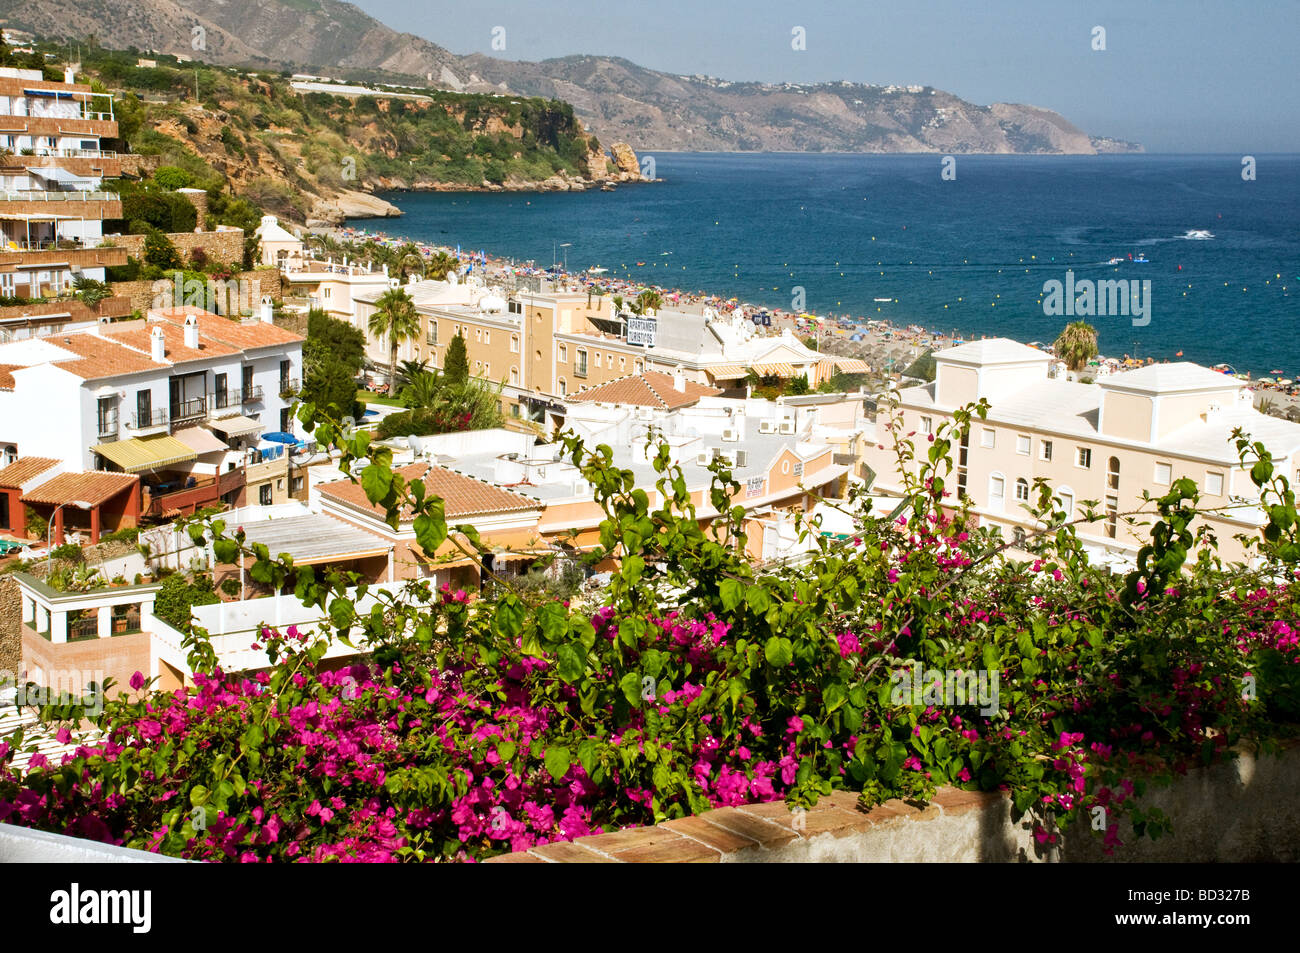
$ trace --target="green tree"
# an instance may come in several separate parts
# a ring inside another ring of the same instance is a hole
[[[786,393],[796,396],[808,394],[812,389],[806,377],[802,375],[797,375],[789,379],[786,388]]]
[[[460,260],[444,251],[439,251],[428,261],[425,272],[425,277],[435,280],[445,280],[448,274],[458,266]]]
[[[180,268],[182,264],[179,253],[173,244],[164,233],[154,227],[145,232],[144,251],[144,258],[145,264],[164,270]]]
[[[419,332],[419,316],[413,300],[402,288],[391,288],[376,301],[376,310],[370,315],[368,326],[370,333],[380,340],[387,338],[390,346],[389,388],[391,393],[395,385],[398,348],[402,342],[415,338]]]
[[[932,351],[928,350],[920,356],[902,373],[906,377],[911,377],[927,381],[934,381],[936,374],[936,362]]]
[[[1053,345],[1053,352],[1065,363],[1070,371],[1077,372],[1083,369],[1098,353],[1096,328],[1084,321],[1077,321],[1067,324]]]
[[[182,633],[189,633],[191,629],[191,610],[193,606],[212,604],[219,601],[211,576],[204,573],[197,573],[191,583],[183,573],[176,573],[166,577],[156,597],[154,611],[156,616]]]
[[[469,363],[466,345],[462,336],[459,332],[449,343],[445,356],[444,367],[444,374],[449,384],[465,384],[469,378]]]

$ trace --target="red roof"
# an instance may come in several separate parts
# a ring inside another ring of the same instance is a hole
[[[694,404],[702,397],[722,394],[720,389],[688,380],[684,382],[684,390],[675,389],[673,375],[649,370],[642,374],[619,378],[567,398],[570,402],[593,402],[650,407],[669,410]]]
[[[0,487],[9,488],[18,488],[33,478],[57,465],[61,461],[51,458],[29,457],[21,457],[5,467],[0,469]]]
[[[416,462],[395,470],[407,481],[421,480],[425,484],[427,496],[436,496],[443,499],[447,518],[538,509],[543,505],[535,500],[494,486],[483,481],[440,467]],[[320,492],[326,496],[365,511],[380,512],[367,498],[364,490],[359,483],[343,480],[324,484],[319,487]],[[409,518],[409,510],[402,514]]]
[[[57,505],[76,502],[83,502],[96,506],[137,485],[140,480],[136,475],[101,471],[63,473],[41,484],[22,496],[25,502]]]

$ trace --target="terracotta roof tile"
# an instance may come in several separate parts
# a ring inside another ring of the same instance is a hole
[[[444,500],[445,514],[449,519],[475,515],[541,509],[541,503],[474,478],[465,476],[445,468],[417,462],[395,470],[409,482],[418,479],[425,483],[427,496],[438,496]],[[378,512],[378,508],[370,504],[362,487],[346,480],[323,484],[319,488],[322,494],[362,510]]]
[[[56,366],[86,380],[92,380],[147,370],[163,368],[168,365],[155,363],[149,358],[147,343],[144,354],[125,346],[120,342],[89,333],[80,332],[63,336],[53,335],[43,339],[56,347],[76,355],[74,359],[61,359],[53,361]]]
[[[118,330],[109,325],[102,330],[105,338],[120,342],[145,356],[151,354],[152,327],[160,327],[164,333],[164,360],[176,364],[219,356],[228,356],[240,353],[241,349],[200,333],[198,350],[185,347],[183,325],[165,322],[155,322],[147,328],[137,326]]]
[[[619,378],[569,397],[570,402],[595,402],[653,407],[660,409],[674,409],[696,403],[701,397],[721,394],[721,389],[687,380],[682,391],[675,390],[673,375],[654,371],[648,371],[642,374]]]
[[[23,495],[23,500],[30,503],[61,504],[76,501],[98,505],[139,483],[135,475],[98,471],[60,474]]]
[[[12,375],[13,370],[20,369],[20,365],[4,365],[0,364],[0,390],[12,391],[15,387],[15,381]]]
[[[21,457],[5,467],[0,469],[0,487],[11,488],[18,488],[31,479],[57,465],[60,461],[52,458],[30,457]]]
[[[304,337],[281,327],[260,321],[245,322],[224,317],[191,306],[150,312],[152,316],[162,318],[165,322],[181,328],[187,315],[193,314],[198,318],[201,341],[208,338],[241,350],[303,341]]]

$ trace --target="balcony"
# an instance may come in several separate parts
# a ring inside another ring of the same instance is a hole
[[[588,376],[588,366],[584,363],[576,364],[574,368],[574,377],[586,379]]]
[[[301,383],[299,379],[282,378],[280,382],[280,397],[287,400],[299,394],[301,390]]]
[[[155,429],[169,427],[170,421],[169,411],[165,409],[159,409],[143,415],[136,413],[132,415],[130,429],[139,432]]]
[[[242,488],[246,480],[245,469],[239,468],[215,476],[201,477],[190,477],[177,483],[162,483],[155,486],[146,485],[142,513],[147,517],[162,518],[177,514],[192,514],[198,509],[215,504],[223,497]]]
[[[233,389],[222,392],[218,392],[213,395],[213,409],[222,409],[238,407],[245,404],[263,401],[264,395],[263,388],[260,384],[248,388],[240,389]]]

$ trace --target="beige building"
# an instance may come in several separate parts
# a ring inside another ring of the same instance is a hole
[[[1234,534],[1257,534],[1260,524],[1256,490],[1239,462],[1232,434],[1237,427],[1266,444],[1282,472],[1299,477],[1300,426],[1255,411],[1242,381],[1190,363],[1159,364],[1110,376],[1090,385],[1049,377],[1050,355],[1007,339],[989,339],[937,352],[935,382],[899,391],[902,431],[919,442],[950,418],[953,410],[985,397],[991,406],[986,420],[974,419],[968,435],[954,450],[956,469],[947,482],[957,497],[969,497],[979,518],[1017,534],[1036,528],[1025,506],[1037,500],[1032,486],[1038,477],[1047,480],[1073,520],[1085,514],[1084,501],[1096,501],[1101,519],[1075,527],[1084,542],[1120,557],[1131,557],[1144,541],[1144,526],[1130,525],[1122,515],[1137,510],[1154,513],[1154,505],[1141,502],[1144,492],[1156,498],[1169,492],[1172,482],[1185,476],[1198,484],[1201,508],[1222,507],[1223,513],[1208,518],[1224,558],[1240,558],[1243,549]],[[876,491],[898,494],[901,488],[883,410],[864,460],[877,473]]]

